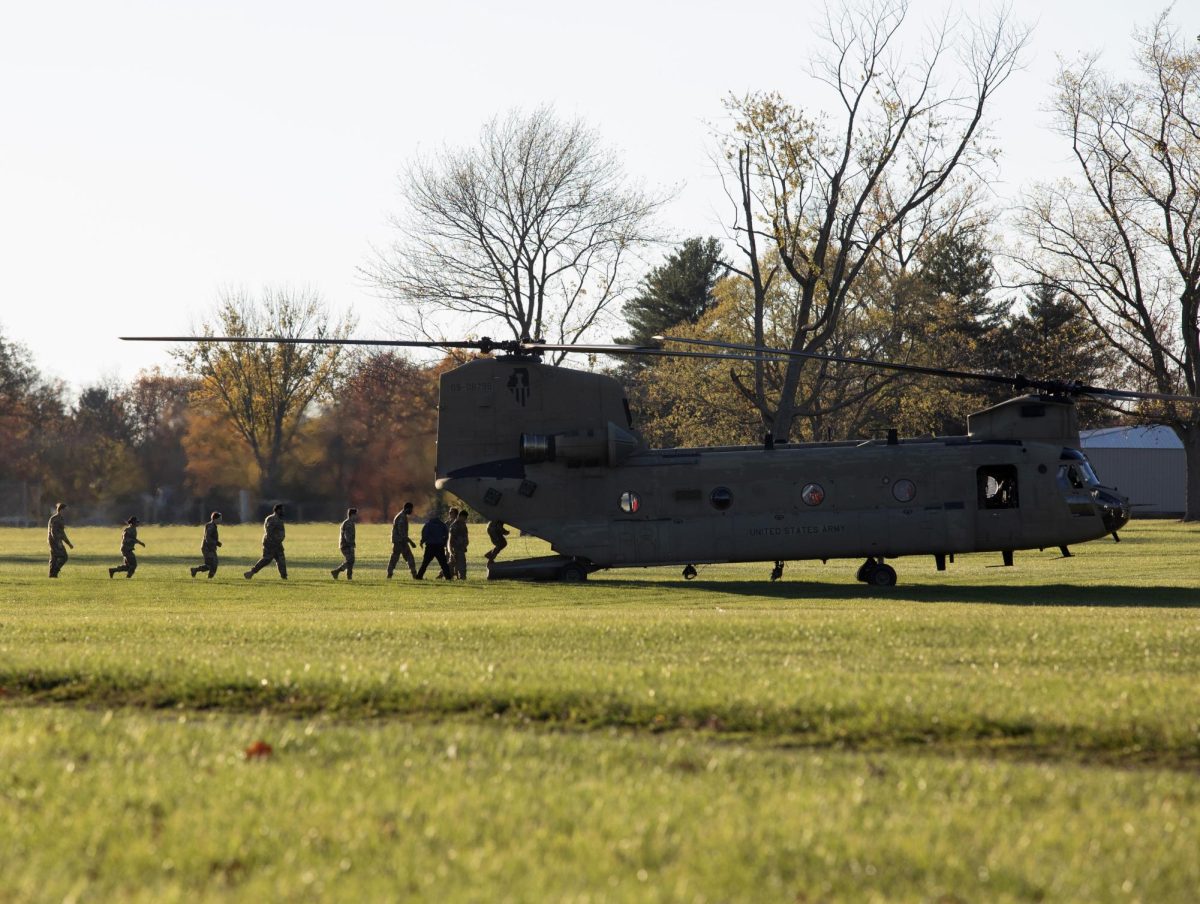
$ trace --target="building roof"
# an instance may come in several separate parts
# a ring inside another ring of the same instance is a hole
[[[1114,427],[1080,431],[1081,442],[1083,449],[1121,448],[1134,449],[1182,449],[1183,445],[1173,430],[1165,425]]]

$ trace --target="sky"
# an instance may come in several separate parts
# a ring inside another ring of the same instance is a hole
[[[389,218],[402,212],[398,176],[415,156],[473,142],[483,122],[506,110],[551,104],[561,116],[584,118],[621,157],[629,174],[651,188],[675,191],[660,220],[676,236],[723,235],[729,211],[710,156],[725,96],[771,89],[804,106],[817,95],[806,70],[823,4],[758,0],[747,15],[728,2],[661,0],[458,2],[230,2],[48,1],[4,5],[0,24],[0,334],[28,346],[41,370],[78,388],[105,379],[127,380],[144,368],[172,365],[165,346],[119,342],[118,335],[185,334],[212,308],[221,290],[284,285],[317,289],[334,309],[354,311],[363,338],[395,335],[388,308],[359,273],[373,251],[392,240]],[[1162,7],[1094,0],[1013,0],[1013,16],[1033,28],[1024,67],[1001,89],[990,118],[1004,155],[993,190],[999,208],[1035,180],[1067,173],[1068,147],[1048,127],[1047,106],[1059,58],[1097,50],[1114,71],[1127,67],[1133,27],[1147,24]],[[931,0],[911,0],[910,21],[916,25],[993,8]],[[1200,4],[1178,4],[1171,18],[1188,35],[1200,34]]]

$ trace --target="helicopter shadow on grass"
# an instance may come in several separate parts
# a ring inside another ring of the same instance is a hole
[[[669,584],[621,579],[603,581],[606,587],[619,586],[633,593],[667,587],[682,588],[716,597],[740,596],[779,600],[815,600],[864,602],[963,603],[1034,607],[1063,606],[1106,608],[1162,608],[1183,609],[1200,608],[1200,588],[1159,585],[1116,585],[1100,586],[1057,584],[1006,586],[958,584],[908,584],[891,588],[878,588],[855,584],[841,584],[806,581],[694,581]]]

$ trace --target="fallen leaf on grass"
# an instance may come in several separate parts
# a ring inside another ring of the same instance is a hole
[[[267,758],[273,755],[273,748],[269,744],[259,739],[245,749],[245,758],[248,760],[259,758]]]

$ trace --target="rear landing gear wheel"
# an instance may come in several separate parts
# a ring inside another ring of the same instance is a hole
[[[890,566],[886,564],[877,564],[872,572],[868,581],[872,586],[881,587],[895,587],[897,580],[897,575],[895,570]]]
[[[682,577],[686,580],[690,581],[696,578],[698,572],[694,565],[689,564],[682,570]]]
[[[569,563],[562,568],[559,572],[559,580],[568,583],[577,583],[587,581],[587,572],[583,567],[576,563]]]
[[[879,566],[873,558],[868,558],[860,567],[856,574],[856,579],[860,582],[867,583],[871,583],[871,577],[875,569]]]

